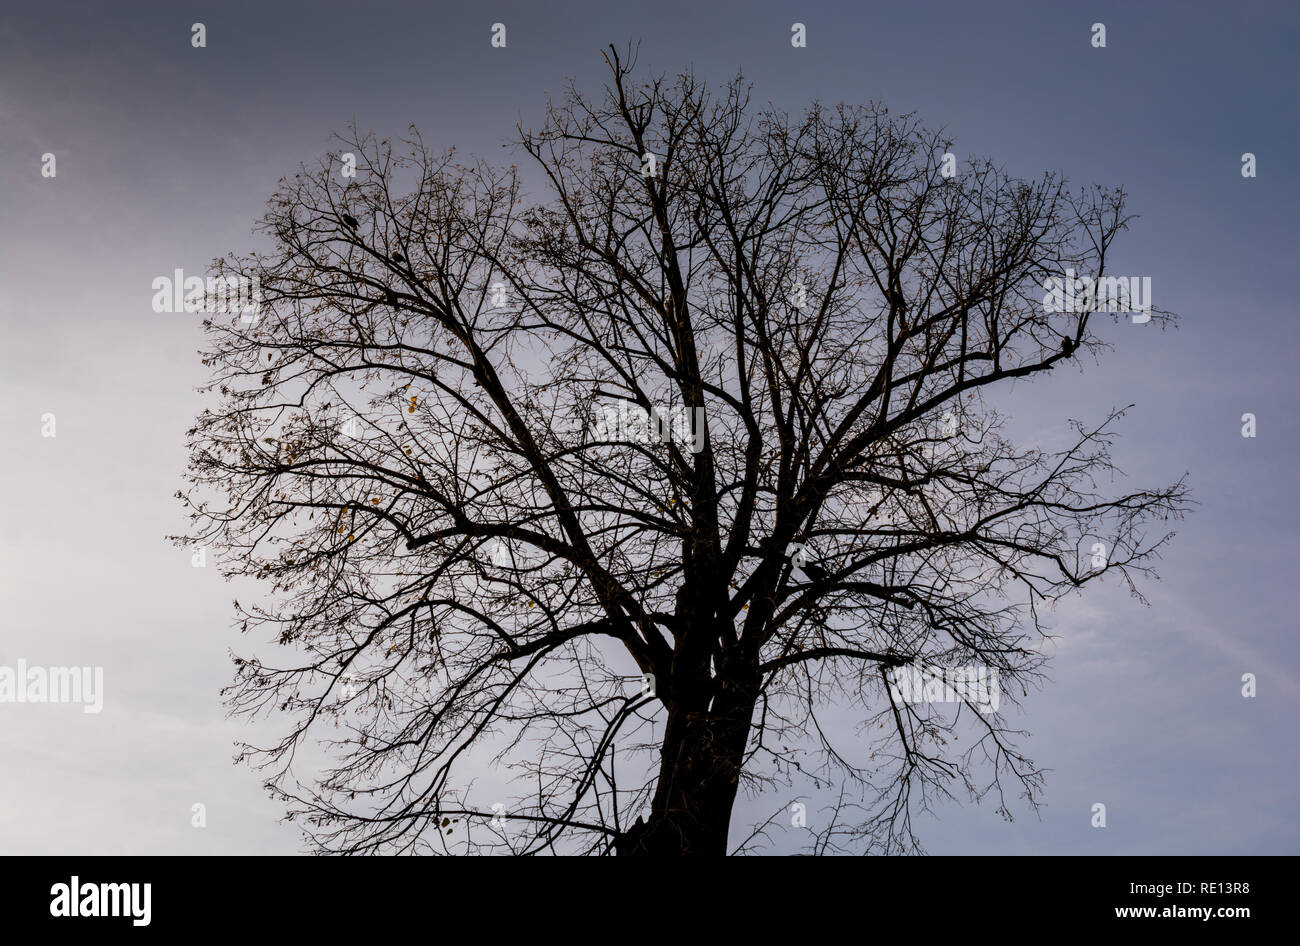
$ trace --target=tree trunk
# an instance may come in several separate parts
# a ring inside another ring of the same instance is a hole
[[[673,705],[669,710],[658,783],[648,823],[640,819],[614,842],[618,855],[649,855],[670,856],[693,855],[726,856],[730,821],[756,698],[754,690],[729,684],[709,708],[706,700]]]

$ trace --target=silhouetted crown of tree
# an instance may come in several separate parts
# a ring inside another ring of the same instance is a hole
[[[217,273],[261,279],[261,320],[211,317],[205,358],[223,400],[190,430],[192,541],[217,546],[227,573],[268,579],[270,606],[239,608],[244,630],[269,627],[292,660],[236,659],[233,711],[278,713],[297,722],[277,745],[243,747],[320,851],[723,853],[770,838],[774,819],[729,833],[736,795],[793,785],[833,789],[835,815],[806,829],[812,850],[914,851],[913,814],[951,791],[993,797],[1004,815],[1008,787],[1036,806],[1042,778],[1003,719],[970,702],[905,702],[887,686],[892,670],[912,662],[997,669],[1005,703],[1040,678],[1041,606],[1111,571],[1132,585],[1169,535],[1145,530],[1186,508],[1184,484],[1111,497],[1098,493],[1116,410],[1057,453],[1010,444],[985,389],[1103,351],[1095,312],[1045,312],[1041,284],[1066,269],[1103,275],[1111,242],[1127,223],[1122,190],[1069,191],[1053,175],[1025,183],[982,161],[944,178],[944,138],[880,107],[811,107],[801,118],[751,108],[741,79],[713,93],[690,74],[638,83],[627,59],[610,50],[611,81],[595,100],[570,90],[518,144],[550,189],[540,204],[524,199],[516,171],[431,153],[415,130],[400,149],[353,130],[337,154],[281,183],[262,225],[270,250],[216,262]],[[685,436],[631,436],[615,422],[639,415],[703,417]],[[854,712],[858,739],[837,742],[817,714]],[[292,760],[318,737],[328,758],[302,782]],[[340,174],[344,151],[357,155],[355,177]],[[1102,568],[1080,547],[1106,544]]]

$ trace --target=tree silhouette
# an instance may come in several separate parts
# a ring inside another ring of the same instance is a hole
[[[943,137],[881,107],[811,107],[801,117],[752,108],[741,78],[713,92],[692,75],[636,81],[633,58],[609,50],[610,83],[593,99],[571,87],[537,131],[520,130],[518,146],[547,192],[527,199],[518,171],[431,152],[415,130],[397,147],[351,129],[339,151],[282,183],[260,227],[270,250],[216,261],[218,274],[261,280],[261,318],[209,318],[205,358],[222,401],[190,430],[190,541],[217,547],[225,572],[269,581],[268,605],[237,608],[244,630],[267,629],[291,657],[279,665],[237,656],[231,711],[295,720],[279,742],[243,749],[321,852],[727,853],[735,796],[803,781],[840,790],[831,825],[808,830],[813,850],[914,851],[913,813],[952,792],[994,797],[1005,814],[1008,787],[1036,805],[1043,775],[1016,747],[1018,732],[968,694],[950,703],[901,700],[889,673],[909,665],[995,669],[1006,702],[1041,677],[1041,606],[1110,572],[1134,585],[1168,535],[1145,529],[1185,510],[1184,485],[1102,496],[1115,410],[1056,452],[1011,444],[987,389],[1104,351],[1095,311],[1046,312],[1040,285],[1068,268],[1100,275],[1127,218],[1122,190],[1069,190],[1054,176],[1021,182],[985,160],[945,177]],[[818,715],[831,709],[861,722],[857,741],[839,743]],[[343,151],[357,155],[356,176],[341,175]],[[1096,541],[1107,549],[1100,566],[1084,550]],[[325,758],[296,757],[319,738]],[[737,847],[768,836],[773,818]]]

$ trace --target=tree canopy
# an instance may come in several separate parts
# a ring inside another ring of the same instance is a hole
[[[281,181],[260,227],[266,249],[217,261],[217,273],[261,281],[261,315],[205,322],[215,404],[190,430],[190,541],[218,546],[227,572],[266,580],[267,602],[240,608],[242,627],[280,645],[285,658],[238,657],[231,708],[293,721],[278,743],[245,749],[322,852],[724,853],[760,843],[777,822],[731,826],[737,791],[767,792],[784,813],[787,787],[805,781],[839,791],[835,816],[807,830],[811,850],[915,851],[914,812],[946,794],[989,795],[1009,815],[1008,790],[1036,805],[1043,780],[1002,711],[1041,675],[1042,607],[1109,573],[1136,587],[1169,534],[1157,525],[1185,510],[1184,483],[1111,494],[1111,437],[1123,410],[1101,410],[1059,451],[1012,443],[994,391],[1105,352],[1098,309],[1048,311],[1041,286],[1067,269],[1102,276],[1129,218],[1122,189],[1071,188],[1054,174],[1021,181],[985,159],[944,174],[945,136],[881,106],[812,106],[799,116],[753,106],[742,78],[713,90],[692,74],[637,80],[634,65],[610,50],[610,82],[592,97],[571,86],[537,130],[518,129],[517,152],[543,190],[526,194],[521,170],[430,150],[416,129],[396,143],[352,130],[317,164]],[[916,665],[996,670],[1003,706],[901,700],[889,674]],[[857,741],[829,732],[823,713],[858,720]],[[356,176],[343,176],[343,153],[356,156]],[[324,761],[299,751],[319,737]]]

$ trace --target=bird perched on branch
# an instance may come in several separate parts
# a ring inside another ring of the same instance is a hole
[[[831,577],[831,573],[824,567],[816,562],[809,561],[806,556],[801,554],[791,555],[783,555],[783,559],[793,567],[799,570],[813,582],[821,582]]]
[[[801,569],[805,575],[815,582],[820,582],[830,578],[831,574],[822,566],[813,562],[806,562]]]
[[[1071,357],[1075,344],[1074,340],[1068,337],[1063,337],[1061,345],[1061,350],[1065,357]]]
[[[341,218],[342,222],[349,228],[354,230],[358,228],[359,224],[357,220],[347,213],[342,213]]]

